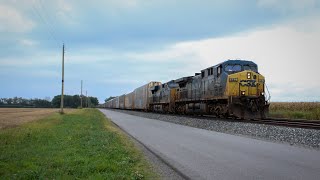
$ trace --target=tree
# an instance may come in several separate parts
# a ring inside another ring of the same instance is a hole
[[[0,106],[3,107],[29,107],[44,108],[48,108],[52,107],[54,108],[58,108],[60,107],[61,97],[59,94],[52,99],[52,101],[48,100],[48,98],[44,99],[37,99],[39,98],[33,99],[25,99],[21,97],[7,98],[0,98]],[[80,107],[81,103],[81,100],[79,95],[72,95],[74,96],[68,95],[64,95],[64,107],[69,108],[76,108]],[[100,103],[96,97],[85,97],[84,95],[84,99],[83,99],[85,107],[87,106],[92,107],[96,106]],[[88,102],[88,104],[85,103]]]
[[[61,100],[61,96],[59,95],[56,96],[55,95],[51,102],[52,106],[52,107],[57,108],[61,107],[60,106]]]
[[[43,99],[34,99],[32,100],[31,100],[33,105],[35,106],[33,107],[38,107],[47,108],[51,107],[51,102]]]
[[[89,99],[90,101],[93,106],[97,106],[99,103],[98,98],[96,97],[89,97]]]
[[[80,107],[81,101],[80,96],[78,95],[70,96],[72,95],[64,95],[64,107],[69,108],[76,108]],[[56,108],[59,108],[60,107],[61,99],[61,95],[57,95],[56,97],[55,95],[51,102],[52,106]]]

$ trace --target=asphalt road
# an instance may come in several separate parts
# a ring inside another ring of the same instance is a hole
[[[109,118],[128,133],[137,139],[160,156],[166,161],[181,172],[192,179],[241,179],[245,180],[252,179],[316,179],[320,179],[320,151],[297,147],[284,144],[280,144],[258,140],[245,137],[237,136],[200,129],[174,124],[157,120],[144,118],[108,110],[100,110]]]

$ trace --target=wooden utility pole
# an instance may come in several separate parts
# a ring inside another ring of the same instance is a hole
[[[86,101],[87,107],[88,109],[89,107],[88,101],[87,90],[86,93],[86,99],[87,103]]]
[[[62,114],[64,113],[63,109],[64,103],[64,54],[65,52],[64,45],[63,43],[62,56],[62,83],[61,98],[61,107],[60,105],[61,110],[60,113]]]
[[[81,97],[80,95],[81,101],[81,110],[83,108],[82,99],[83,99],[82,94],[83,81],[81,79]]]

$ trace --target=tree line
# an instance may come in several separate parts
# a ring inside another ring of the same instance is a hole
[[[58,108],[60,107],[61,99],[61,95],[56,95],[51,101],[48,99],[37,99],[39,98],[32,99],[28,99],[20,97],[8,98],[0,98],[0,107],[21,107],[42,108]],[[77,108],[81,107],[81,97],[78,95],[64,95],[64,107],[69,108]],[[91,97],[82,96],[82,107],[94,107],[98,105],[99,103],[98,99],[95,97],[89,96]]]

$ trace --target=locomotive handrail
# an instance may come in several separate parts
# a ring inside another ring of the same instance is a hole
[[[271,95],[268,88],[267,83],[265,83],[265,84],[268,94],[267,102],[270,103]]]

